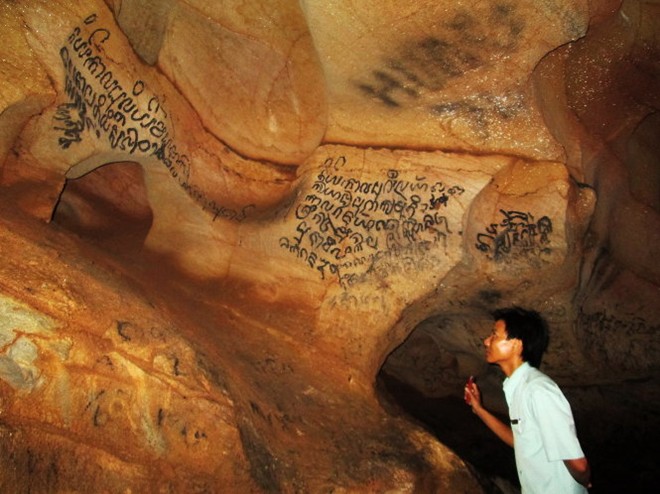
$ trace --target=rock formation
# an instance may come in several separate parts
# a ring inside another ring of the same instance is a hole
[[[397,406],[379,383],[383,377],[401,383],[425,397],[459,399],[466,375],[477,374],[497,408],[499,376],[483,364],[481,344],[493,308],[515,304],[535,308],[548,318],[553,334],[544,369],[565,387],[587,436],[594,445],[620,430],[648,445],[658,436],[659,296],[660,174],[658,170],[659,2],[603,0],[405,2],[280,0],[265,2],[178,0],[3,0],[0,5],[3,34],[0,91],[0,484],[6,492],[494,492],[499,488],[483,470]],[[643,457],[640,486],[651,485],[655,464]]]

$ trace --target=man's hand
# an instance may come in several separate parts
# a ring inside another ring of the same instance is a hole
[[[480,391],[478,387],[474,381],[474,377],[470,376],[465,386],[464,391],[464,397],[466,404],[470,406],[475,414],[478,409],[482,408],[481,397]]]
[[[513,434],[511,428],[489,412],[482,406],[481,395],[479,388],[476,384],[471,376],[464,388],[464,398],[466,403],[470,406],[472,410],[484,423],[491,430],[504,442],[510,446],[513,446]]]
[[[576,481],[583,485],[588,489],[592,487],[590,480],[591,473],[589,464],[586,458],[583,458],[564,460],[564,463],[569,472],[573,477]]]

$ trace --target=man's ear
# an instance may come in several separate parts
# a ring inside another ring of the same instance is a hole
[[[513,348],[516,353],[521,356],[522,356],[523,350],[523,344],[522,340],[517,338],[513,338],[512,340],[514,343]]]

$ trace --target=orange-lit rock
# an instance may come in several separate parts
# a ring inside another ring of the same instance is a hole
[[[0,5],[0,24],[6,39],[0,47],[0,451],[0,485],[16,492],[490,492],[494,477],[454,440],[447,442],[401,413],[381,387],[384,378],[395,380],[429,399],[458,400],[465,376],[478,373],[497,410],[502,408],[498,375],[482,363],[480,339],[487,330],[489,309],[514,304],[537,308],[549,319],[553,332],[546,368],[568,391],[592,447],[609,442],[599,411],[610,406],[616,422],[629,413],[627,402],[646,396],[633,413],[644,424],[657,408],[659,292],[660,175],[657,168],[658,90],[657,2],[428,2],[272,2],[262,6],[233,2],[88,0],[76,3],[41,0]],[[617,473],[598,455],[594,468]],[[642,428],[626,421],[632,442]]]

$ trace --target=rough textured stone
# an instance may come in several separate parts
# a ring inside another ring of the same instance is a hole
[[[502,492],[506,485],[465,442],[438,423],[453,421],[465,376],[475,374],[496,411],[504,411],[497,373],[483,364],[481,345],[492,308],[515,304],[535,308],[548,318],[553,331],[544,369],[567,389],[590,454],[607,443],[639,447],[642,474],[634,487],[652,486],[655,466],[644,452],[660,433],[652,418],[660,405],[657,381],[660,272],[656,261],[660,231],[660,175],[658,171],[658,3],[629,1],[417,2],[236,2],[97,0],[74,2],[38,0],[0,4],[0,24],[6,39],[0,48],[0,400],[0,485],[11,492]],[[595,454],[594,464],[615,492],[620,488],[611,459]],[[428,424],[428,429],[402,412],[402,407]],[[410,400],[392,404],[395,390]],[[468,415],[460,427],[475,428]]]

